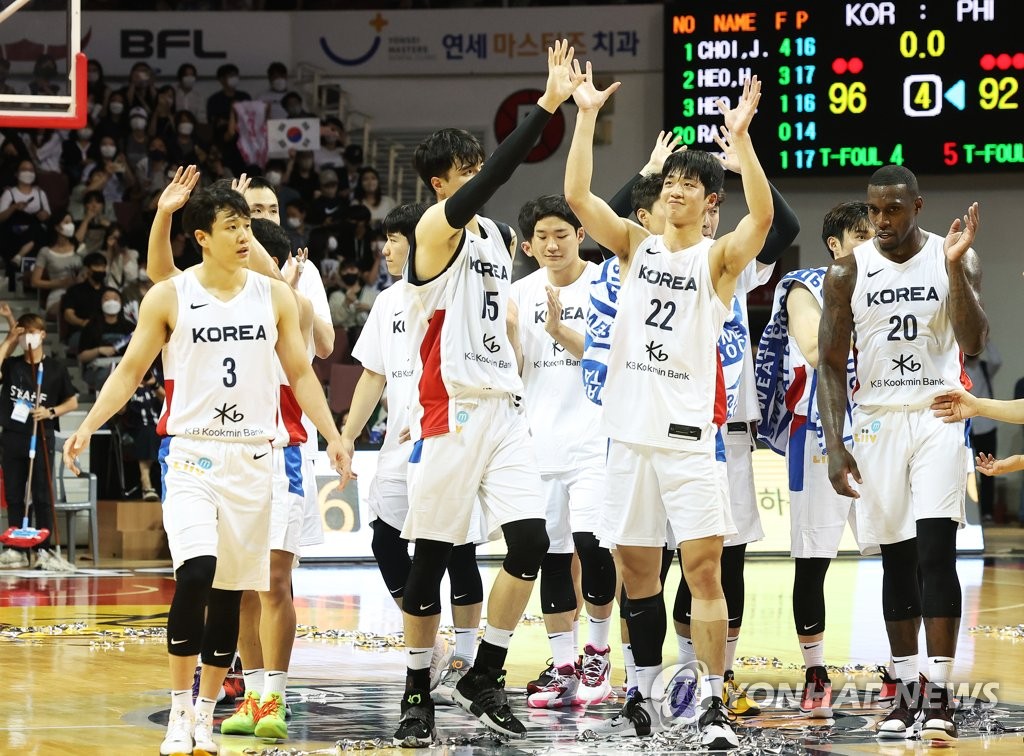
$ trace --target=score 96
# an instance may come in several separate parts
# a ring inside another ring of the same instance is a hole
[[[848,85],[843,82],[834,82],[829,88],[830,112],[837,114],[848,112],[855,114],[863,113],[866,108],[867,100],[866,85],[862,82],[854,82]]]

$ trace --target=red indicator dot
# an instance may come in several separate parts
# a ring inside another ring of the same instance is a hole
[[[863,61],[859,57],[855,57],[850,59],[848,65],[848,69],[851,74],[857,75],[861,73],[864,67]]]
[[[982,69],[986,71],[990,71],[994,69],[996,62],[995,57],[991,54],[984,54],[980,60],[980,65]]]
[[[1018,53],[1013,56],[1012,60],[1012,64],[1015,69],[1020,70],[1024,69],[1024,53]]]
[[[996,59],[996,66],[1001,70],[1006,70],[1010,68],[1011,64],[1011,57],[1008,53],[998,54],[998,56]]]
[[[846,73],[848,67],[846,59],[838,58],[833,61],[832,65],[832,69],[835,74],[840,75]]]

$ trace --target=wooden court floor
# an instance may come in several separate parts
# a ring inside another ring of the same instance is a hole
[[[146,636],[163,627],[173,585],[167,568],[94,570],[67,577],[17,571],[0,572],[0,663],[7,696],[0,728],[0,754],[157,754],[168,706],[164,639]],[[304,630],[295,647],[288,695],[293,711],[289,740],[280,744],[248,738],[221,737],[221,754],[336,753],[360,747],[396,753],[387,746],[396,724],[405,657],[392,634],[401,630],[401,619],[373,566],[309,566],[296,571],[295,590],[299,622],[319,631]],[[849,694],[833,723],[807,721],[772,694],[771,688],[803,681],[791,617],[792,565],[787,559],[759,559],[748,561],[746,611],[738,655],[751,663],[737,667],[737,680],[754,685],[765,704],[763,716],[741,723],[742,753],[920,753],[931,749],[916,741],[878,744],[870,729],[883,710],[855,701],[856,691],[878,681],[873,667],[887,659],[879,602],[881,572],[878,560],[838,560],[831,568],[827,583],[826,660],[848,671],[831,675],[835,691]],[[1023,733],[998,731],[1024,727],[1024,637],[969,629],[980,626],[996,629],[1019,625],[1024,607],[1024,561],[1016,558],[969,558],[958,564],[964,595],[964,620],[957,656],[957,679],[995,692],[999,702],[993,710],[965,715],[961,741],[946,753],[1024,754]],[[587,722],[611,715],[618,707],[609,703],[589,710],[529,711],[521,693],[512,692],[514,706],[531,731],[525,742],[495,743],[461,711],[438,708],[438,730],[443,742],[427,753],[459,754],[614,753],[639,749],[634,739],[601,743],[576,740],[577,731]],[[520,688],[543,668],[549,652],[535,597],[513,641],[508,673],[509,688]],[[685,736],[663,738],[648,752],[694,753]],[[617,629],[613,633],[615,681],[621,680]],[[674,660],[675,642],[670,633],[664,658]],[[680,573],[676,567],[669,578],[671,596]],[[485,567],[485,584],[494,578],[495,567]],[[222,703],[217,716],[227,716],[233,708]]]

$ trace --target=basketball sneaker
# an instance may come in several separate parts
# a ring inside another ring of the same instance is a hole
[[[528,696],[527,704],[531,708],[555,708],[575,704],[580,685],[580,680],[574,663],[555,668],[554,674],[547,686]]]
[[[439,681],[436,687],[431,691],[430,696],[435,703],[443,705],[455,705],[453,694],[458,683],[472,667],[472,662],[463,657],[454,656],[441,672]]]
[[[393,745],[397,747],[410,748],[422,748],[429,747],[436,736],[434,725],[435,720],[434,703],[428,694],[420,691],[410,690],[404,694],[401,706],[401,717],[399,725],[393,738]]]
[[[260,698],[253,690],[246,693],[238,704],[234,713],[223,721],[221,725],[221,732],[226,735],[245,735],[250,736],[254,734],[260,707]]]
[[[0,568],[29,568],[29,560],[26,552],[11,548],[3,551],[0,555]]]
[[[242,698],[245,694],[245,685],[240,657],[236,654],[224,682],[222,687],[224,694],[218,701],[225,700],[229,702],[233,702]]]
[[[288,731],[285,716],[285,705],[283,696],[279,693],[267,693],[260,702],[253,735],[257,737],[272,739],[285,739],[288,735]]]
[[[736,682],[732,670],[727,670],[724,674],[724,691],[726,699],[725,704],[731,714],[738,717],[751,717],[759,715],[761,712],[759,707]]]
[[[813,718],[831,718],[833,714],[831,703],[832,686],[826,670],[823,666],[814,666],[806,669],[805,680],[805,685],[800,707],[801,711]]]
[[[430,690],[433,691],[437,688],[444,674],[448,669],[451,662],[454,656],[454,648],[445,638],[438,636],[434,643],[430,665]]]
[[[649,705],[636,688],[631,688],[627,695],[625,704],[619,712],[612,717],[603,721],[587,729],[598,737],[607,737],[621,735],[634,735],[638,737],[645,737],[650,735],[652,731],[652,718],[648,709]]]
[[[611,669],[609,648],[600,651],[590,644],[586,644],[584,651],[583,660],[579,676],[580,682],[575,703],[583,705],[595,704],[600,703],[612,697],[613,693],[610,681]]]
[[[700,735],[700,742],[702,746],[712,751],[733,749],[738,747],[738,739],[730,719],[730,714],[722,700],[716,696],[710,696],[705,711],[701,714],[698,724]]]
[[[456,703],[479,719],[485,726],[494,731],[515,738],[525,738],[527,729],[515,716],[509,705],[505,689],[506,675],[505,670],[488,670],[484,672],[472,667],[462,678],[457,685],[453,697]]]
[[[197,714],[195,721],[193,732],[193,736],[194,744],[192,752],[193,756],[216,756],[218,753],[218,747],[213,738],[213,720],[211,715],[207,714]]]
[[[194,674],[192,690],[192,694],[193,704],[197,701],[199,694],[202,667],[200,665],[196,667]],[[219,703],[224,700],[226,696],[226,693],[223,684],[217,694],[216,703]]]
[[[669,708],[671,712],[673,724],[691,725],[698,721],[700,714],[699,680],[693,670],[685,667],[677,672],[668,685],[667,694]]]
[[[160,756],[179,756],[193,753],[193,736],[194,722],[193,713],[184,709],[171,710],[165,737],[160,746]]]
[[[46,549],[38,549],[36,556],[36,561],[35,568],[42,571],[55,572],[63,572],[67,573],[76,571],[74,565],[60,557],[58,557],[56,553]]]
[[[887,667],[881,667],[882,676],[881,674],[882,685],[878,695],[878,703],[885,705],[891,704],[894,700],[896,696],[897,686],[898,681],[890,676],[889,672]]]
[[[946,686],[926,683],[926,692],[922,702],[923,710],[920,717],[921,725],[920,735],[922,741],[937,741],[952,742],[958,740],[958,732],[953,715],[953,702]]]
[[[539,691],[547,686],[550,682],[554,675],[555,669],[552,658],[547,659],[547,667],[541,672],[537,678],[528,682],[526,688],[526,692],[528,696]]]
[[[894,707],[884,719],[880,721],[877,727],[877,737],[881,739],[907,739],[913,737],[917,729],[920,710],[920,698],[921,688],[920,683],[915,681],[908,686],[899,681],[896,687],[896,693],[894,697]]]

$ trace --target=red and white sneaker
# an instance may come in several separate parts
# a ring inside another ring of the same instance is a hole
[[[569,664],[553,669],[551,678],[547,685],[528,696],[527,704],[531,708],[555,708],[574,705],[580,685],[580,679],[574,665]]]
[[[813,718],[831,718],[833,714],[831,703],[831,697],[832,687],[825,668],[821,666],[807,668],[805,680],[805,687],[800,707],[801,711]]]
[[[610,682],[611,671],[610,658],[610,648],[599,650],[590,644],[586,644],[584,651],[579,687],[576,696],[576,703],[583,705],[597,704],[606,701],[614,695]]]
[[[898,680],[891,677],[887,667],[881,667],[882,677],[881,675],[882,685],[878,697],[878,703],[884,705],[888,705],[892,704],[896,697]]]

